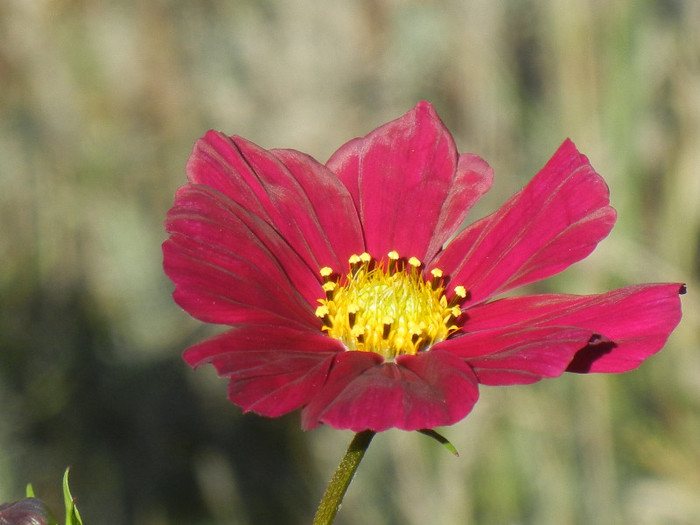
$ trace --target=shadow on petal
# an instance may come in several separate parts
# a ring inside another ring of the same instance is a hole
[[[589,373],[593,364],[599,359],[613,351],[618,345],[614,342],[599,334],[594,334],[588,343],[587,346],[577,352],[566,370],[567,372],[582,373]]]

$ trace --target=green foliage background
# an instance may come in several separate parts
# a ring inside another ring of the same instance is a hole
[[[0,502],[20,498],[29,480],[53,509],[61,509],[60,474],[72,464],[71,485],[86,525],[112,525],[309,523],[319,497],[352,434],[326,428],[303,434],[296,414],[274,421],[246,415],[225,400],[225,384],[209,370],[190,371],[179,357],[185,346],[212,333],[171,303],[171,286],[161,271],[162,222],[176,188],[184,182],[184,165],[194,141],[210,127],[238,134],[267,147],[292,147],[325,160],[340,144],[404,113],[420,99],[431,101],[455,136],[461,151],[480,154],[496,169],[496,185],[470,218],[490,212],[525,183],[569,135],[608,182],[620,218],[613,233],[588,260],[533,289],[588,294],[643,281],[687,281],[683,322],[665,349],[637,371],[619,376],[567,376],[528,387],[486,388],[471,416],[443,432],[461,452],[458,459],[419,433],[387,432],[376,437],[339,514],[338,524],[700,524],[700,374],[698,281],[700,256],[700,3],[690,0],[327,1],[3,0],[0,4]]]

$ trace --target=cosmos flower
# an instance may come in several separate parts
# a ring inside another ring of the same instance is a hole
[[[633,369],[663,346],[680,319],[681,284],[644,284],[597,295],[543,295],[497,298],[506,291],[549,277],[587,256],[612,228],[616,217],[605,183],[571,141],[565,141],[539,173],[497,211],[459,231],[468,211],[492,185],[493,170],[478,156],[457,153],[453,139],[429,103],[422,102],[404,116],[342,146],[324,165],[297,150],[266,150],[242,138],[210,131],[197,142],[187,166],[188,184],[178,190],[165,224],[170,237],[163,245],[165,270],[176,286],[174,298],[180,306],[200,321],[231,326],[230,330],[185,350],[184,359],[193,367],[211,363],[229,382],[228,397],[244,410],[275,418],[300,408],[304,430],[323,424],[352,430],[427,429],[455,423],[468,415],[478,398],[478,385],[526,384],[568,372],[621,372]]]
[[[50,514],[44,503],[40,500],[32,497],[28,497],[14,502],[1,504],[0,507],[0,525],[47,525],[56,521],[51,519]]]

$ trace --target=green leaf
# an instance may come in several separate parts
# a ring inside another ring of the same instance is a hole
[[[63,488],[64,500],[66,511],[66,518],[65,525],[83,525],[83,523],[78,510],[75,504],[75,500],[71,494],[68,481],[70,467],[68,467],[65,472],[63,478]]]
[[[34,498],[36,497],[32,486],[31,483],[29,483],[26,488],[26,497],[29,498]]]
[[[444,446],[449,452],[458,457],[459,455],[457,449],[453,446],[449,440],[432,429],[422,429],[417,431],[434,439]]]

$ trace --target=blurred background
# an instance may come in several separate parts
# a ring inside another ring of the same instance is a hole
[[[61,509],[60,478],[67,464],[72,466],[71,485],[86,525],[247,524],[309,524],[321,494],[353,434],[325,428],[303,433],[297,413],[273,420],[245,414],[226,400],[226,384],[209,369],[191,371],[180,358],[184,348],[214,332],[177,308],[161,268],[162,223],[176,188],[185,182],[184,166],[194,141],[210,127],[241,135],[265,147],[296,148],[324,161],[340,144],[406,112],[420,99],[432,101],[463,151],[481,154],[495,169],[496,183],[469,220],[492,211],[533,176],[566,137],[571,137],[608,182],[619,219],[616,228],[589,259],[530,290],[594,294],[637,282],[687,281],[683,321],[663,351],[634,372],[617,376],[567,376],[526,387],[485,388],[472,415],[443,432],[461,452],[458,459],[421,434],[390,431],[376,436],[339,515],[337,524],[700,524],[700,241],[700,3],[693,0],[326,1],[0,0],[0,502],[20,499],[27,481],[56,510]]]

